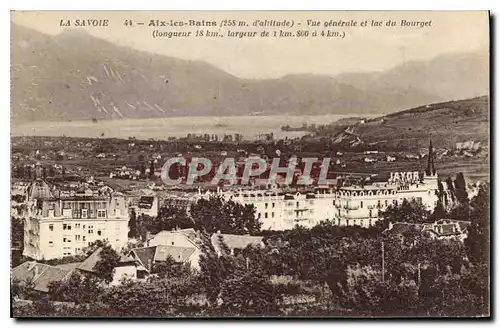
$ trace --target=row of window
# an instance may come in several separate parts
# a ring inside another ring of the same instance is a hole
[[[264,218],[266,218],[267,220],[268,216],[268,212],[265,212],[264,214]],[[273,218],[275,217],[275,213],[273,212],[271,212],[271,217]],[[263,214],[259,212],[258,215],[259,220],[262,216],[261,214]]]
[[[266,201],[265,205],[265,209],[268,209],[268,205],[269,205]],[[275,208],[275,204],[273,201],[272,206],[272,208]]]
[[[388,205],[388,202],[387,198],[384,202],[385,207],[389,206]],[[378,200],[377,205],[379,207],[381,207],[381,200]],[[360,203],[360,208],[363,208],[364,203],[362,200]],[[397,205],[397,200],[393,200],[393,204],[396,205]]]
[[[359,220],[359,222],[357,219],[353,219],[352,222],[353,224],[351,225],[358,225],[358,222],[362,227],[363,220]],[[345,222],[346,222],[346,226],[349,226],[351,222],[351,220],[350,219],[346,219]],[[369,221],[369,226],[371,226],[373,225],[373,221],[371,218]],[[341,225],[341,219],[338,219],[338,225]]]
[[[64,238],[63,237],[63,242],[69,242],[67,243],[71,242],[71,240]],[[49,241],[49,245],[52,247],[54,246],[54,242],[53,241]],[[71,247],[64,247],[64,249],[71,249]],[[84,236],[82,241],[85,241],[85,236]],[[88,242],[88,245],[90,245],[90,242]],[[79,250],[79,248],[75,248],[78,250]]]
[[[373,196],[378,195],[376,196],[389,195],[394,195],[396,194],[396,190],[378,190],[374,192],[370,191],[360,191],[359,193],[355,191],[344,191],[338,192],[336,193],[336,197],[353,197],[362,196],[360,197],[367,196]]]
[[[398,201],[393,199],[392,204],[397,206],[398,205]],[[380,199],[379,201],[378,199],[377,206],[378,207],[380,208],[382,204]],[[360,201],[360,208],[363,208],[364,206],[364,201]],[[388,200],[385,200],[384,202],[384,206],[387,207],[388,205]],[[334,200],[333,199],[333,203],[334,207],[336,205],[336,201]],[[419,198],[420,204],[422,200],[419,196],[418,200]]]
[[[65,224],[64,222],[63,226],[63,230],[70,230],[72,229],[72,225],[70,224]],[[89,234],[93,233],[93,225],[88,225],[88,232]],[[80,223],[76,223],[75,225],[75,229],[80,229],[82,225]],[[54,224],[49,224],[49,229],[50,231],[54,231]],[[116,226],[116,230],[120,231],[120,226],[118,223]],[[86,225],[84,223],[83,228],[84,229],[86,229]]]
[[[106,207],[106,202],[78,203],[80,202],[63,202],[63,209],[89,209],[92,207],[91,204],[94,204],[97,209],[105,209]],[[52,207],[56,206],[54,205],[56,204],[52,203]]]

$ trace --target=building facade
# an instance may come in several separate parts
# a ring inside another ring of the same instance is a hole
[[[123,195],[119,193],[115,193],[109,196],[97,196],[77,193],[73,196],[62,198],[55,198],[49,193],[44,198],[37,197],[28,199],[27,210],[24,214],[24,246],[23,255],[38,260],[45,259],[45,260],[80,254],[83,248],[87,247],[93,241],[107,239],[109,243],[114,249],[118,250],[127,245],[128,233],[128,221],[129,221],[127,204]]]
[[[437,191],[438,189],[438,176],[435,167],[433,150],[431,141],[429,148],[428,165],[423,175],[418,172],[399,172],[391,173],[390,177],[386,183],[374,183],[370,185],[362,186],[351,186],[341,187],[335,192],[336,196],[334,201],[335,211],[334,222],[339,225],[344,226],[356,225],[364,227],[369,227],[375,224],[380,218],[380,213],[392,205],[397,205],[405,200],[414,200],[423,205],[427,210],[432,211],[436,206],[438,199]]]
[[[428,164],[425,173],[415,172],[393,172],[387,182],[362,185],[341,186],[334,188],[313,188],[292,192],[287,192],[276,187],[265,190],[236,190],[199,193],[197,197],[193,197],[193,203],[198,198],[207,198],[213,195],[221,195],[227,200],[231,199],[241,203],[254,205],[256,210],[255,215],[263,223],[261,230],[284,230],[291,229],[296,225],[301,225],[309,228],[322,221],[329,220],[338,225],[343,226],[357,225],[363,227],[369,227],[375,224],[380,217],[380,213],[390,206],[399,204],[405,199],[409,200],[413,199],[422,204],[431,212],[434,208],[438,200],[437,192],[438,188],[438,176],[434,164],[432,142],[429,148]]]

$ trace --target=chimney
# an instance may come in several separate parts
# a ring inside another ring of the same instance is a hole
[[[148,270],[151,271],[152,265],[152,260],[150,259],[149,258],[147,262],[148,268]]]
[[[393,223],[391,222],[389,222],[389,226],[388,229],[391,230],[393,229]]]

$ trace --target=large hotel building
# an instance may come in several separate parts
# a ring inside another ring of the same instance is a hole
[[[87,192],[77,193],[71,196],[63,197],[54,197],[46,183],[38,178],[27,188],[27,209],[24,215],[24,246],[23,255],[37,260],[58,258],[78,254],[93,241],[107,239],[111,246],[118,250],[127,245],[128,235],[128,225],[129,217],[127,204],[122,194],[116,193],[109,196],[97,196]]]
[[[279,230],[291,229],[298,224],[307,227],[311,227],[322,221],[329,220],[340,226],[346,226],[357,225],[363,227],[371,227],[380,217],[380,212],[386,209],[390,205],[399,203],[406,199],[413,199],[423,204],[429,211],[433,210],[437,203],[438,178],[434,163],[434,159],[431,142],[429,153],[427,169],[422,176],[419,172],[392,173],[388,181],[381,183],[375,183],[364,185],[341,186],[336,189],[328,188],[316,188],[308,192],[302,192],[288,193],[278,189],[272,189],[259,191],[253,190],[227,191],[215,193],[221,195],[226,199],[232,199],[243,204],[253,204],[256,209],[256,216],[263,222],[262,229]],[[200,193],[198,197],[208,197],[214,193]]]

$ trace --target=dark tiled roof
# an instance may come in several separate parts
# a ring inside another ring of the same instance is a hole
[[[80,270],[88,272],[94,272],[94,268],[97,263],[100,259],[100,254],[102,250],[102,246],[95,251],[86,259],[84,260],[78,268]]]
[[[48,267],[44,272],[36,281],[36,285],[38,290],[44,291],[48,291],[48,286],[51,282],[60,281],[70,274],[71,270],[66,270],[54,267]]]
[[[71,270],[75,269],[81,265],[83,263],[81,262],[76,262],[72,263],[68,263],[56,265],[56,267],[62,269]]]
[[[11,278],[16,279],[20,281],[33,280],[35,290],[44,292],[48,292],[48,285],[52,282],[61,281],[70,274],[72,270],[65,269],[52,266],[45,264],[34,262],[25,262],[20,265],[12,269]]]
[[[169,255],[176,261],[181,262],[185,261],[195,252],[196,248],[192,247],[169,246],[159,245],[157,246],[153,246],[133,249],[131,253],[136,255],[144,267],[148,267],[148,263],[152,263],[160,261],[165,261]]]
[[[135,254],[135,258],[139,260],[144,267],[148,268],[148,264],[150,260],[152,264],[155,256],[156,249],[156,246],[149,246],[151,247],[146,247],[136,248],[131,251],[132,254]]]

